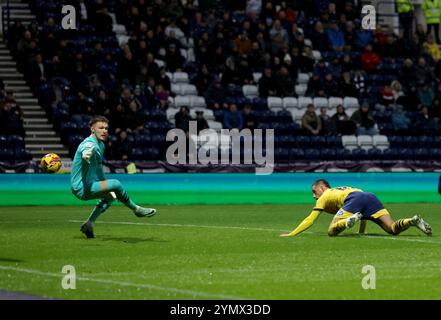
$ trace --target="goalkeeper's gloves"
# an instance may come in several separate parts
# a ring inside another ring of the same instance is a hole
[[[94,147],[90,147],[92,148],[87,149],[82,152],[82,158],[88,163],[90,163],[90,160],[94,150]]]

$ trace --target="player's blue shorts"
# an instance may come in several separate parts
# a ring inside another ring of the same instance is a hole
[[[388,214],[387,210],[385,210],[383,205],[377,197],[373,193],[365,192],[351,192],[346,198],[343,205],[342,209],[347,212],[354,214],[358,212],[362,213],[363,217],[362,219],[368,219],[377,218],[385,214]]]

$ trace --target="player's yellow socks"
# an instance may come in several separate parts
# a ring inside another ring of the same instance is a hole
[[[328,235],[333,236],[337,235],[346,229],[346,219],[341,219],[333,224],[328,231]]]
[[[397,235],[402,232],[409,228],[412,224],[411,225],[411,220],[410,218],[406,218],[404,219],[400,219],[396,221],[392,224],[392,231],[394,235]]]

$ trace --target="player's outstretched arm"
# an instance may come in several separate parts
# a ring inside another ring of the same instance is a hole
[[[90,160],[92,156],[95,149],[95,147],[93,146],[89,147],[86,147],[82,152],[82,158],[88,163],[90,163]]]
[[[322,212],[318,210],[313,210],[308,217],[305,218],[292,232],[279,235],[282,237],[292,237],[297,235],[311,227],[320,214]]]

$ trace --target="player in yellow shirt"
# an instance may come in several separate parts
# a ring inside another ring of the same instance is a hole
[[[283,237],[295,236],[309,228],[323,211],[335,215],[328,229],[328,236],[336,236],[344,230],[352,227],[360,220],[371,220],[377,224],[388,233],[393,235],[397,235],[412,226],[416,227],[427,235],[432,235],[432,228],[418,214],[411,218],[405,218],[394,221],[377,197],[373,193],[365,192],[360,189],[349,187],[341,187],[331,188],[327,180],[319,179],[312,186],[313,197],[317,200],[316,204],[309,216],[304,219],[296,229],[289,233],[282,234]]]

